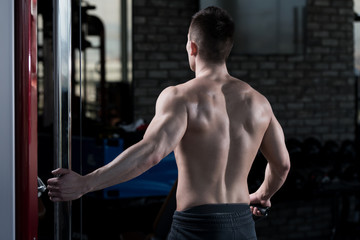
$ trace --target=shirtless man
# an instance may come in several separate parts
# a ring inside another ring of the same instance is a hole
[[[172,151],[175,153],[178,170],[177,206],[169,239],[256,239],[255,229],[252,214],[261,215],[257,208],[250,208],[248,204],[260,204],[264,206],[271,206],[270,199],[285,181],[290,167],[289,156],[284,141],[283,130],[274,115],[267,99],[244,82],[229,75],[226,65],[226,60],[232,48],[234,25],[232,20],[226,12],[216,7],[209,7],[194,15],[190,25],[186,47],[190,67],[195,73],[195,78],[183,84],[166,88],[160,95],[156,104],[156,113],[141,141],[124,151],[110,163],[84,176],[66,169],[55,169],[52,174],[60,176],[48,180],[49,197],[53,201],[66,201],[76,199],[89,192],[99,190],[134,178],[158,163],[164,157]],[[247,182],[247,178],[254,159],[260,149],[268,161],[263,182],[256,192],[249,194]]]

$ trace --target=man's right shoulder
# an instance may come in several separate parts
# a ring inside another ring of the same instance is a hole
[[[272,109],[271,104],[265,95],[264,95],[255,89],[253,87],[249,86],[250,88],[249,93],[250,91],[250,98],[252,99],[251,102],[253,102],[253,108],[258,109],[256,110],[261,110],[262,114],[264,114],[269,117],[272,117],[273,113]]]
[[[249,84],[242,80],[238,79],[237,79],[241,89],[242,89],[249,94],[246,94],[248,97],[253,99],[255,103],[260,105],[264,107],[271,107],[270,103],[266,97],[266,96],[261,93],[256,89],[254,88]]]
[[[265,106],[271,107],[270,104],[269,100],[267,99],[265,95],[264,95],[258,91],[254,89],[253,88],[254,93],[254,97],[259,101],[259,103]]]

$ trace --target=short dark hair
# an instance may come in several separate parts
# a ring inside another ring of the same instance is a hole
[[[233,45],[234,23],[230,15],[224,10],[218,7],[210,6],[196,13],[192,18],[189,30],[190,39],[198,44],[199,48],[199,54],[207,61],[215,63],[225,61],[229,55]]]

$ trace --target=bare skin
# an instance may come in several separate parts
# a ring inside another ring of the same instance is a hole
[[[67,169],[58,169],[53,171],[53,175],[61,175],[48,180],[49,198],[54,201],[64,201],[76,199],[88,192],[102,189],[115,184],[129,180],[139,175],[156,164],[171,151],[175,152],[178,169],[177,211],[203,204],[234,203],[261,204],[265,206],[271,206],[271,198],[284,182],[288,173],[290,166],[289,156],[285,146],[283,132],[281,127],[274,115],[267,99],[244,82],[229,75],[225,63],[212,64],[204,61],[198,53],[198,45],[194,42],[188,40],[186,47],[188,53],[190,68],[195,71],[196,77],[186,83],[165,89],[160,95],[156,104],[156,113],[145,134],[143,140],[126,150],[110,163],[85,176],[81,176]],[[268,161],[263,184],[255,193],[249,194],[247,182],[247,178],[254,159],[260,149]],[[256,207],[251,209],[255,215],[261,215]]]

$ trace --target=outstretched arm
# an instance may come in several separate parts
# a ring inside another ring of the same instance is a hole
[[[60,177],[50,178],[48,182],[49,196],[52,201],[65,201],[77,199],[88,192],[99,190],[113,185],[127,181],[136,177],[155,165],[175,148],[182,138],[187,127],[187,112],[186,107],[181,97],[178,93],[176,87],[171,87],[164,90],[159,97],[156,106],[156,113],[147,130],[142,140],[129,148],[119,155],[110,163],[84,176],[82,176],[72,171],[65,169],[58,169],[53,171],[53,175],[60,175]]]
[[[260,204],[264,206],[271,206],[270,198],[279,190],[284,183],[290,169],[290,161],[288,152],[286,148],[283,131],[279,123],[273,114],[272,117],[267,130],[266,130],[260,149],[263,154],[268,162],[266,167],[264,180],[262,184],[256,192],[250,195],[250,200],[251,204]],[[257,212],[255,210],[254,214]]]

